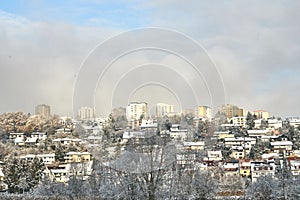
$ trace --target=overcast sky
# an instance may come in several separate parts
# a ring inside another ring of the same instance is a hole
[[[300,1],[198,1],[154,0],[150,1],[134,0],[107,1],[103,0],[76,0],[64,1],[20,0],[12,1],[0,0],[0,113],[15,111],[34,112],[34,105],[43,103],[51,105],[52,112],[61,115],[73,115],[74,89],[82,77],[84,67],[89,63],[106,62],[99,49],[98,57],[90,58],[91,52],[95,52],[99,44],[114,36],[130,30],[148,27],[157,27],[177,31],[195,40],[204,48],[221,77],[224,85],[212,84],[219,81],[219,76],[213,77],[204,73],[204,78],[199,78],[199,91],[193,94],[193,71],[176,57],[164,52],[159,53],[147,51],[122,57],[105,75],[106,82],[99,82],[97,89],[91,88],[95,93],[96,107],[108,107],[126,104],[125,100],[145,100],[153,104],[159,101],[174,104],[178,111],[180,106],[190,108],[198,104],[211,105],[203,80],[207,79],[208,87],[224,87],[225,95],[215,96],[213,98],[239,106],[248,110],[263,109],[276,116],[300,116],[300,39],[299,35],[300,31]],[[111,104],[106,106],[107,100],[102,100],[103,96],[113,96]],[[118,48],[125,49],[130,43],[120,42]],[[113,81],[115,94],[106,84],[108,84]],[[134,70],[129,68],[144,64],[149,64]],[[107,52],[112,53],[116,50],[115,46]],[[76,98],[87,95],[81,92]],[[87,75],[85,78],[87,87],[89,87]],[[154,35],[159,43],[160,36]],[[168,82],[158,82],[166,78]],[[157,65],[148,65],[154,61]],[[169,74],[170,78],[161,74]],[[189,50],[184,51],[189,56]],[[179,47],[181,43],[173,45]],[[124,70],[119,70],[122,65]]]

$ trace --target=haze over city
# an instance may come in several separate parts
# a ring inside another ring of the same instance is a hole
[[[149,27],[158,27],[177,31],[192,38],[204,47],[219,71],[224,83],[226,94],[225,102],[238,105],[249,110],[261,109],[268,110],[272,115],[287,117],[300,115],[300,97],[298,91],[300,87],[299,79],[300,43],[298,34],[300,30],[298,9],[300,5],[299,1],[246,1],[214,2],[192,1],[187,2],[167,1],[96,1],[78,1],[1,1],[0,6],[0,53],[0,86],[1,96],[0,113],[18,111],[34,113],[34,106],[41,103],[51,104],[52,112],[61,115],[73,115],[72,101],[74,85],[79,74],[80,67],[89,54],[97,45],[114,36],[130,30]],[[141,53],[121,59],[116,65],[129,65],[138,58],[142,63],[157,60],[172,67],[181,62],[175,58],[163,53],[157,54]],[[179,106],[174,95],[161,87],[157,89],[152,85],[136,92],[131,100],[138,100],[151,101],[150,93],[160,93],[160,99],[155,100],[176,105],[174,109],[179,110]],[[209,104],[206,99],[207,94],[203,92],[199,97],[200,106]],[[186,100],[183,108],[192,108],[196,106],[194,100]],[[169,84],[178,81],[177,76],[168,76]],[[149,77],[157,77],[157,71],[153,70]],[[125,93],[124,98],[128,99],[131,93]],[[112,70],[112,78],[118,70]],[[123,101],[113,103],[118,106]],[[191,93],[186,89],[186,96]],[[107,95],[99,92],[99,96]],[[137,73],[131,75],[136,78]],[[147,99],[140,99],[143,95]],[[122,106],[126,107],[126,101]]]

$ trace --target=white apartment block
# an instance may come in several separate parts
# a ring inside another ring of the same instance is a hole
[[[169,104],[162,103],[158,103],[157,105],[156,103],[156,116],[158,117],[162,117],[169,114],[169,113],[173,113],[174,111],[174,106]]]
[[[129,121],[134,120],[139,120],[141,117],[142,115],[145,119],[148,115],[148,107],[146,102],[133,102],[129,103],[126,109],[126,114],[127,118]]]
[[[89,107],[81,107],[79,110],[78,114],[81,120],[91,120],[95,118],[95,110],[93,108]]]

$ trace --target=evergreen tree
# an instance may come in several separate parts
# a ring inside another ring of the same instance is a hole
[[[249,130],[252,130],[254,128],[255,124],[254,119],[255,121],[255,118],[249,111],[246,118],[246,124]]]
[[[6,160],[5,166],[3,169],[4,175],[5,173],[4,181],[8,186],[8,192],[13,193],[23,193],[29,191],[35,187],[39,182],[41,180],[44,168],[44,163],[43,165],[42,161],[37,158],[36,158],[32,161],[28,161],[24,159],[19,159],[21,160],[14,158]]]

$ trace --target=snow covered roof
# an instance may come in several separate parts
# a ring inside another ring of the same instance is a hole
[[[38,138],[34,137],[36,138],[27,138],[25,142],[28,143],[36,143]]]
[[[248,134],[265,134],[269,132],[268,130],[247,130]]]
[[[290,141],[274,141],[276,142],[271,142],[271,146],[291,146],[294,144]]]
[[[2,169],[0,169],[0,177],[4,177],[4,175],[2,171]]]
[[[16,137],[18,138],[15,138],[14,142],[17,143],[24,143],[24,138],[20,137]]]
[[[183,142],[183,146],[203,146],[206,144],[202,141],[198,141],[200,142]]]

